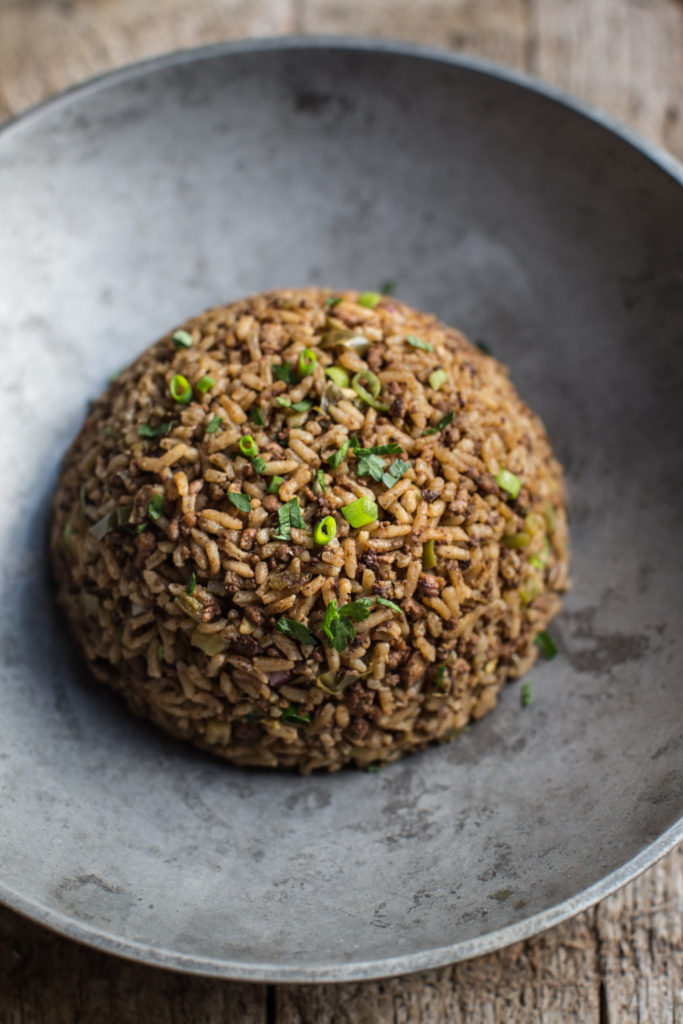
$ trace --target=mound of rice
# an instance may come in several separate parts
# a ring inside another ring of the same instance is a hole
[[[348,763],[366,766],[387,762],[436,740],[446,740],[493,708],[502,683],[527,671],[537,655],[535,639],[556,612],[567,581],[567,528],[562,477],[542,424],[517,395],[502,365],[437,320],[385,295],[304,289],[259,295],[201,314],[145,351],[98,399],[66,457],[54,499],[51,544],[58,598],[94,675],[120,692],[133,710],[166,730],[240,765],[335,770]]]

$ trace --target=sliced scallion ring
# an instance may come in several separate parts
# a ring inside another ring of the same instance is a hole
[[[335,519],[330,514],[321,520],[314,529],[314,542],[318,545],[323,546],[329,543],[336,535],[337,529]]]
[[[242,454],[251,459],[255,458],[258,454],[258,448],[252,436],[247,434],[240,439],[238,446]]]
[[[377,504],[370,498],[364,496],[359,498],[347,505],[342,507],[341,512],[353,528],[360,528],[377,520],[379,512]]]
[[[301,377],[305,377],[310,375],[314,372],[317,362],[317,354],[310,348],[305,348],[299,357],[298,364],[298,372]]]
[[[170,394],[174,400],[180,404],[188,404],[192,398],[192,389],[186,377],[177,373],[171,380],[169,387]]]
[[[351,386],[356,393],[365,403],[378,410],[385,411],[389,409],[389,405],[378,401],[377,398],[381,391],[381,384],[378,377],[371,370],[365,370],[355,373],[351,381]]]

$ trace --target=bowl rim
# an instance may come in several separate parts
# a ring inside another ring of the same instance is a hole
[[[390,977],[443,966],[490,953],[554,927],[599,902],[639,876],[683,840],[683,816],[635,856],[587,888],[550,908],[484,935],[423,951],[348,963],[333,963],[316,966],[262,962],[252,963],[175,952],[132,939],[119,938],[103,928],[75,920],[37,900],[27,899],[0,881],[0,904],[63,936],[81,942],[91,948],[154,967],[227,980],[268,983],[310,983],[362,981]],[[6,135],[41,116],[107,88],[162,70],[205,60],[236,55],[305,50],[388,54],[452,66],[493,78],[545,98],[599,126],[641,154],[683,187],[683,165],[666,151],[592,105],[526,73],[506,68],[489,60],[423,44],[388,39],[319,34],[240,39],[174,51],[115,68],[73,86],[26,109],[0,126],[0,148]]]

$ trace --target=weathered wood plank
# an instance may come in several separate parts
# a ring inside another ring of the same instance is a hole
[[[267,1024],[267,986],[219,982],[140,966],[99,953],[58,936],[0,907],[0,1024],[159,1024]]]

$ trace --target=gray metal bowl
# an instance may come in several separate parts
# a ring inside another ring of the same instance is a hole
[[[227,977],[275,981],[370,978],[455,961],[528,936],[591,904],[647,867],[683,834],[683,764],[681,676],[683,201],[681,170],[604,121],[547,89],[477,62],[401,45],[307,39],[233,45],[174,56],[122,71],[52,101],[10,125],[0,136],[0,323],[4,444],[1,448],[0,897],[22,913],[94,946],[154,964]],[[569,476],[574,586],[554,630],[562,653],[532,670],[533,706],[520,709],[519,685],[507,687],[498,709],[455,742],[408,758],[378,774],[354,772],[308,778],[238,770],[185,748],[130,717],[116,699],[87,680],[52,606],[44,552],[48,502],[61,454],[106,378],[175,322],[212,304],[266,288],[314,283],[373,288],[395,278],[401,297],[488,341],[547,425]]]

